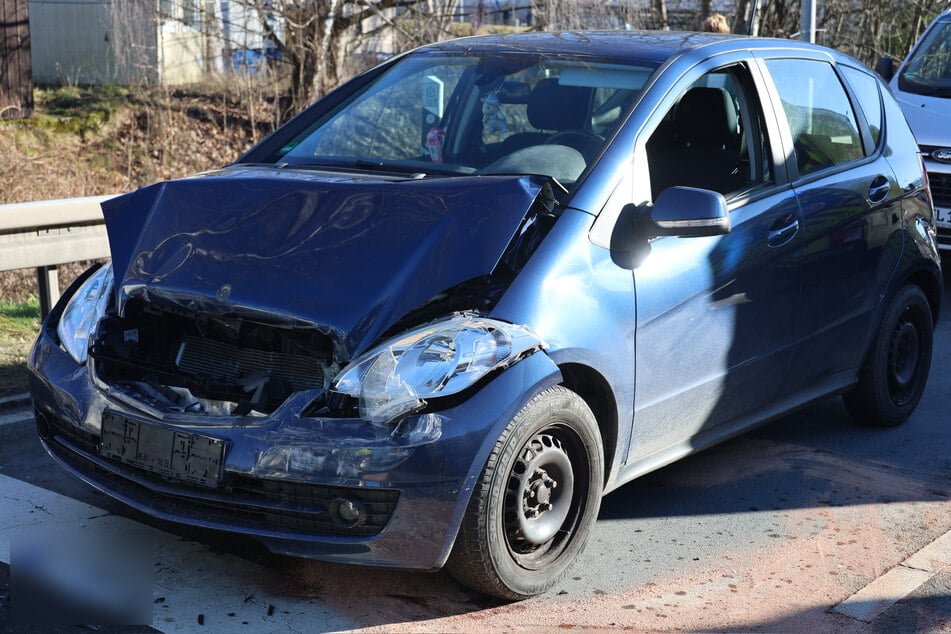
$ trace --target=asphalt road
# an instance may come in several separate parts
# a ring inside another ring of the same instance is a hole
[[[62,473],[42,451],[28,411],[0,411],[0,631],[10,628],[7,579],[11,539],[27,530],[45,529],[69,539],[75,534],[146,534],[151,544],[153,628],[163,631],[538,631],[565,629],[878,632],[951,630],[951,337],[951,292],[946,290],[929,385],[920,407],[906,424],[896,429],[868,429],[853,424],[838,399],[827,399],[793,415],[649,475],[605,497],[590,545],[568,578],[548,595],[516,604],[503,604],[468,592],[445,573],[425,574],[337,566],[270,555],[248,540],[154,522],[120,506]]]

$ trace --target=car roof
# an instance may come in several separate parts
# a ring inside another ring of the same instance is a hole
[[[739,35],[673,31],[567,31],[563,32],[530,32],[474,36],[439,42],[421,47],[417,52],[470,52],[478,54],[493,51],[537,53],[584,58],[596,57],[622,62],[660,64],[671,58],[702,48],[709,48],[708,53],[713,54],[734,50],[776,48],[822,51],[835,55],[832,50],[795,40],[763,38]]]

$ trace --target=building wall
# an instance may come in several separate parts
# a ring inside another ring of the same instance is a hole
[[[60,84],[89,84],[116,83],[124,85],[143,83],[183,84],[200,81],[209,68],[206,62],[205,40],[199,28],[184,24],[181,19],[158,20],[158,3],[147,0],[30,0],[30,22],[34,50],[33,76],[37,83]]]
[[[108,0],[30,0],[29,7],[33,54],[33,76],[36,83],[65,84],[128,83],[136,78],[134,65],[120,63],[115,54],[115,39],[123,51],[124,37],[115,27]],[[140,51],[147,52],[145,46],[151,38],[154,49],[154,37],[141,33],[142,47]]]
[[[200,81],[204,78],[207,67],[205,60],[206,50],[204,37],[199,30],[176,21],[164,21],[160,30],[159,63],[160,81],[165,84],[172,85],[191,83]]]
[[[222,27],[222,38],[225,48],[234,51],[246,50],[263,51],[271,46],[265,37],[264,30],[261,25],[261,17],[255,6],[255,0],[221,0],[220,6]],[[280,38],[283,34],[283,30],[276,20],[272,24]]]

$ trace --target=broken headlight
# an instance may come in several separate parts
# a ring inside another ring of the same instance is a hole
[[[405,333],[386,342],[355,360],[342,370],[334,382],[333,390],[358,398],[361,418],[376,423],[385,423],[422,407],[425,399],[451,395],[465,390],[492,371],[512,364],[528,351],[542,347],[541,341],[525,327],[488,319],[458,315]]]
[[[94,332],[107,306],[113,285],[112,263],[103,266],[91,275],[77,290],[68,302],[57,327],[57,334],[63,347],[78,364],[86,363],[89,338]]]

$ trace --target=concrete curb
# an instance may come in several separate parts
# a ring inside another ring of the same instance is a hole
[[[879,616],[936,576],[943,568],[951,563],[951,530],[910,556],[903,562],[876,579],[831,610],[865,623],[872,623]]]
[[[2,413],[29,407],[32,399],[28,393],[22,393],[5,396],[0,396],[0,413]]]

